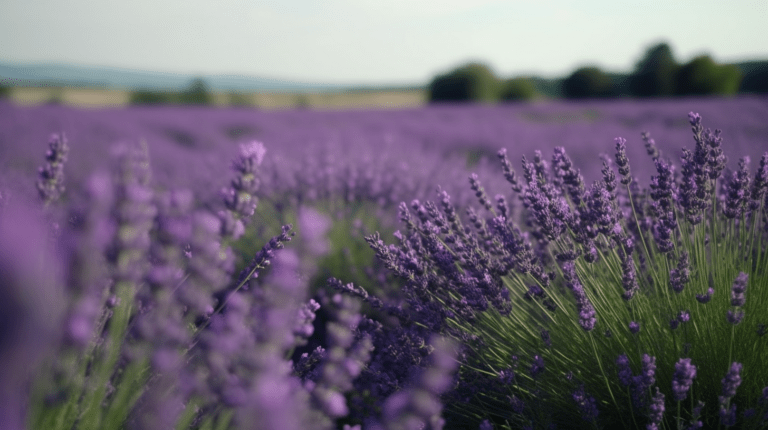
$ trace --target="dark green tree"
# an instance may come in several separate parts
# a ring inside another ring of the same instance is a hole
[[[0,83],[0,99],[5,98],[10,96],[11,91],[11,87],[6,85],[2,83]]]
[[[742,66],[743,74],[744,76],[739,89],[739,92],[750,93],[768,93],[768,61],[755,61],[747,64],[747,67]]]
[[[682,95],[734,95],[738,90],[742,77],[741,73],[737,67],[733,65],[718,65],[709,55],[703,55],[695,58],[681,67],[676,76],[676,84],[677,94]]]
[[[504,81],[501,87],[500,98],[503,101],[525,101],[533,99],[537,96],[537,92],[535,84],[532,79],[524,77],[518,77]]]
[[[179,100],[182,104],[203,105],[209,105],[213,104],[213,98],[209,91],[206,82],[201,78],[195,78],[186,89],[179,96]]]
[[[575,99],[592,98],[604,98],[614,96],[614,85],[612,77],[596,67],[582,67],[575,71],[567,78],[563,82],[563,92],[566,97]]]
[[[629,81],[631,94],[640,97],[661,97],[670,96],[675,93],[675,75],[679,66],[675,60],[670,47],[667,43],[661,43],[652,47],[647,50],[643,59],[639,61],[634,72]]]
[[[140,89],[135,91],[131,92],[129,99],[129,104],[134,105],[157,105],[170,104],[174,102],[175,96],[173,93],[148,89]]]
[[[429,102],[490,102],[497,101],[499,97],[499,81],[490,68],[484,64],[476,63],[470,63],[443,75],[438,76],[432,80],[429,86]]]

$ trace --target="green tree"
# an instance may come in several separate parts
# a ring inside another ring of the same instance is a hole
[[[10,97],[11,91],[11,87],[6,85],[2,83],[0,83],[0,99],[8,97]]]
[[[169,104],[174,102],[174,93],[159,91],[148,89],[141,89],[132,92],[129,99],[129,104],[134,105],[156,105]]]
[[[213,97],[209,92],[206,82],[201,78],[195,78],[190,84],[185,91],[182,92],[179,97],[179,101],[183,104],[204,105],[209,105],[213,104]]]
[[[734,95],[738,90],[742,77],[741,73],[737,67],[733,65],[718,65],[709,55],[703,55],[695,58],[681,67],[676,76],[676,82],[677,94],[682,95]]]
[[[670,47],[665,43],[660,43],[648,49],[643,59],[638,62],[634,73],[629,80],[631,93],[636,96],[643,97],[657,97],[670,96],[675,93],[675,75],[679,66],[675,60]]]
[[[429,86],[429,102],[451,102],[455,101],[472,102],[490,102],[497,101],[499,97],[499,80],[488,66],[480,63],[469,63],[443,75],[438,76],[432,80]]]
[[[567,98],[581,99],[584,98],[602,98],[614,96],[614,86],[612,77],[596,67],[582,67],[575,71],[567,78],[563,82],[563,92]]]
[[[533,99],[537,96],[537,92],[535,84],[532,79],[524,77],[518,77],[516,78],[508,79],[502,84],[500,94],[500,99],[504,101],[525,101]]]
[[[742,63],[743,79],[740,85],[739,92],[752,93],[768,93],[768,61],[754,61],[756,62]]]

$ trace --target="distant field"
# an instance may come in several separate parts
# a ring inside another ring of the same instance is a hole
[[[238,98],[238,103],[265,109],[278,109],[302,107],[322,109],[387,108],[399,108],[418,107],[426,104],[426,90],[361,90],[297,93],[282,92],[248,93],[213,93],[215,106],[231,106],[234,98]],[[36,105],[48,103],[57,103],[70,106],[92,108],[125,106],[129,103],[130,92],[125,90],[100,89],[71,87],[16,87],[11,92],[11,100],[20,105]]]

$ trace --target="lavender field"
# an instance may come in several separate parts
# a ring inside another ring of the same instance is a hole
[[[439,105],[407,110],[312,111],[190,107],[137,107],[88,111],[62,106],[21,107],[0,101],[0,426],[4,429],[479,429],[630,428],[635,429],[768,428],[768,230],[768,97],[730,97],[486,105]]]

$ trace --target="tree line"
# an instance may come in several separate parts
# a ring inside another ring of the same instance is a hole
[[[668,43],[660,43],[648,49],[631,74],[609,73],[595,66],[581,67],[563,79],[546,79],[535,77],[516,77],[508,79],[499,79],[487,65],[479,63],[471,63],[434,78],[428,86],[429,102],[450,102],[473,101],[478,102],[523,101],[541,97],[578,99],[593,98],[636,97],[640,98],[703,95],[733,95],[739,93],[768,93],[768,61],[759,61],[737,64],[718,64],[708,55],[697,56],[683,65],[676,61]]]

